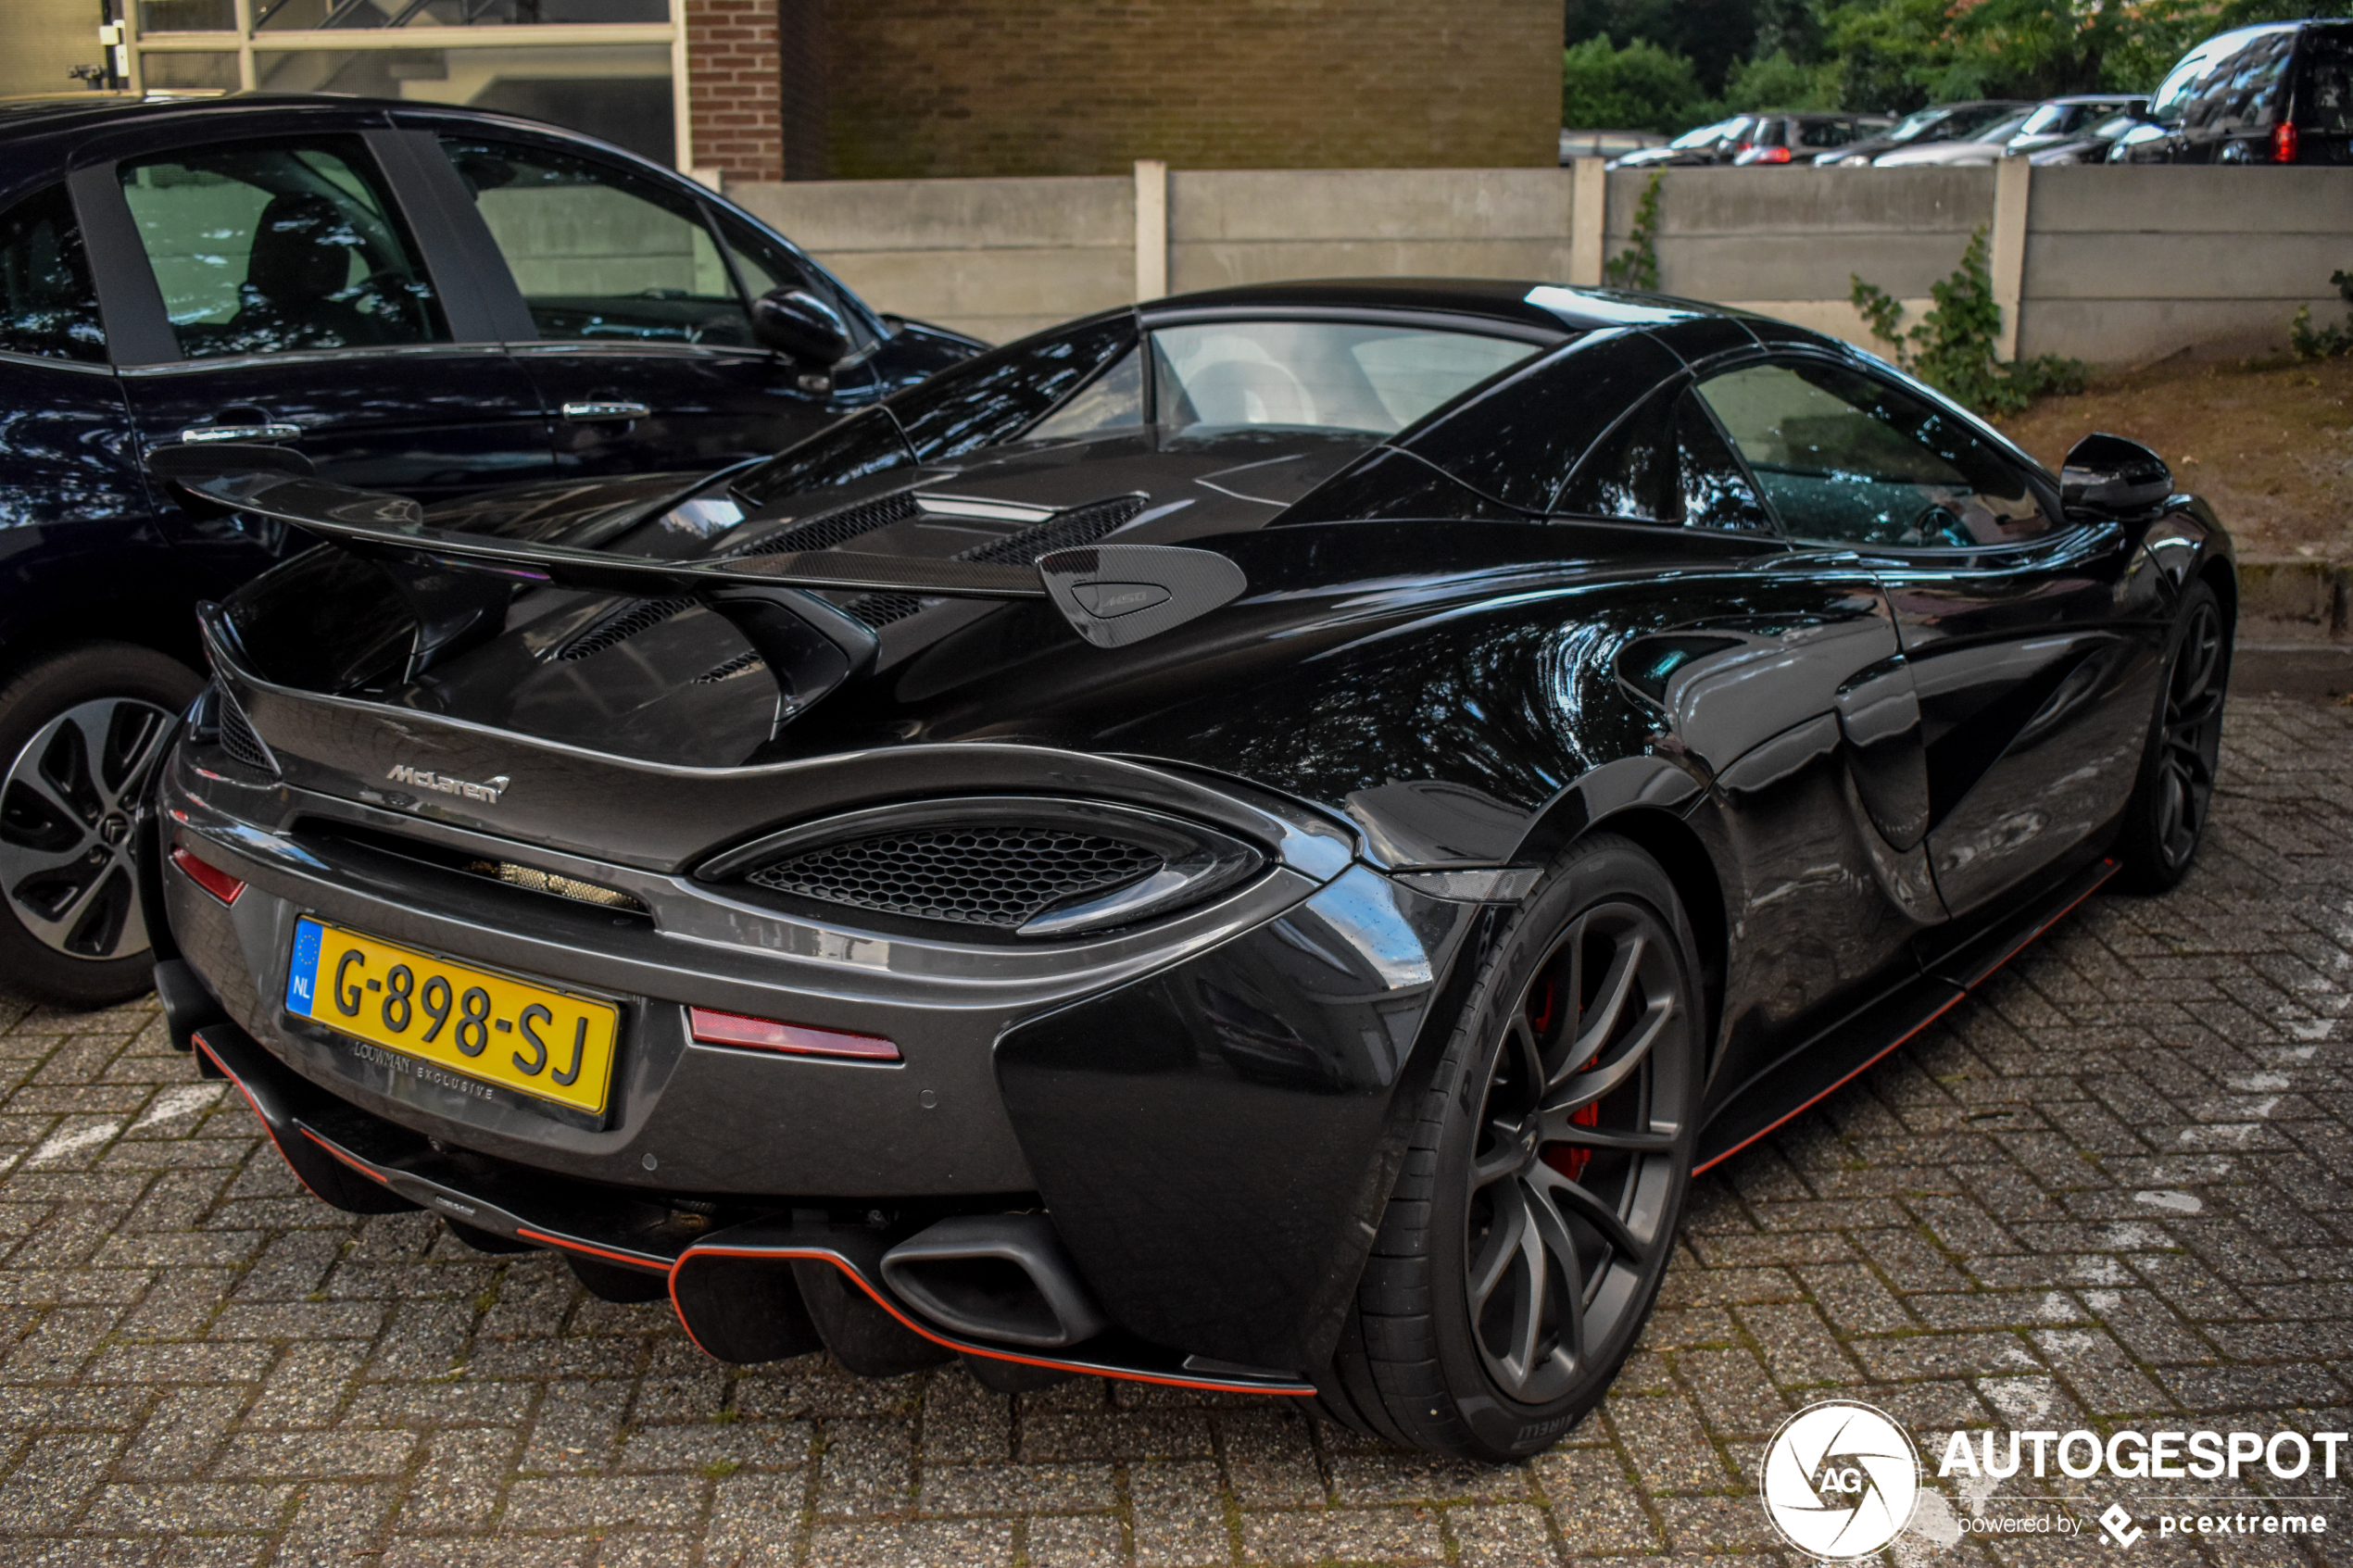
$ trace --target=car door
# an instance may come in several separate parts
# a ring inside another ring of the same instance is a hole
[[[397,132],[325,129],[210,144],[157,147],[75,170],[71,186],[92,248],[130,413],[145,450],[173,443],[260,441],[283,444],[310,458],[323,480],[432,499],[549,473],[547,426],[530,380],[486,329],[467,278],[427,250],[434,214],[406,206],[395,195],[413,156]],[[289,547],[282,532],[222,520],[198,520],[167,506],[163,520],[184,547],[241,577]]]
[[[795,364],[753,340],[746,292],[808,284],[801,277],[777,278],[790,265],[729,215],[724,234],[714,211],[683,185],[578,149],[517,137],[444,130],[440,142],[477,214],[493,263],[516,291],[535,339],[515,348],[554,416],[556,464],[564,476],[711,467],[779,450],[866,400],[874,384],[871,366],[860,356],[831,370]]]
[[[1938,892],[1958,916],[2093,839],[2126,803],[2141,759],[2154,699],[2162,610],[2130,532],[2112,522],[2066,523],[2045,481],[1957,411],[1913,389],[1831,358],[1790,354],[1709,378],[1701,388],[1793,540],[1855,551],[1885,585],[1919,705],[1927,787],[1926,841]]]

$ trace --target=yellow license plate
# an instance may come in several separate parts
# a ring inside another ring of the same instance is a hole
[[[296,922],[286,995],[287,1010],[409,1060],[389,1065],[431,1077],[419,1063],[597,1115],[605,1110],[618,1032],[619,1010],[610,1004],[515,980],[305,918]]]

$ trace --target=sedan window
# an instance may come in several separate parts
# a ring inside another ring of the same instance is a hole
[[[120,181],[182,355],[191,358],[447,341],[434,291],[358,137],[328,137],[179,152],[120,165]]]
[[[1205,323],[1164,328],[1152,332],[1154,421],[1164,429],[1275,425],[1393,434],[1485,380],[1531,357],[1537,350],[1525,341],[1411,327],[1320,321],[1275,320]]]
[[[720,246],[694,201],[614,166],[534,144],[445,137],[444,143],[511,272],[542,340],[752,345],[749,319]]]
[[[2050,525],[2025,477],[1970,432],[1961,417],[1921,397],[1839,366],[1810,362],[1751,366],[1711,378],[1699,389],[1756,477],[1787,533],[1796,539],[1845,545],[1977,546],[2026,540],[2045,532]]]
[[[106,360],[105,337],[79,231],[64,186],[53,186],[0,214],[0,352],[97,363]]]

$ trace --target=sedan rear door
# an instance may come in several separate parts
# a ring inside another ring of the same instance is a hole
[[[464,194],[481,272],[509,294],[510,336],[553,417],[557,471],[564,477],[711,467],[777,451],[876,395],[870,332],[862,310],[840,308],[854,336],[850,358],[829,370],[797,365],[754,341],[749,299],[777,286],[806,287],[828,298],[832,282],[677,182],[579,147],[513,132],[445,129],[438,141]]]

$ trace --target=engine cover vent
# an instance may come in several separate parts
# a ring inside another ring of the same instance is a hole
[[[903,492],[865,501],[812,518],[757,542],[739,552],[744,556],[761,556],[830,548],[889,524],[919,516],[919,508],[912,495]]]
[[[218,732],[220,745],[233,759],[249,768],[274,774],[280,771],[273,758],[236,702],[224,690],[220,692],[218,702]]]
[[[695,605],[697,601],[689,596],[653,600],[640,600],[609,617],[577,635],[558,651],[556,659],[567,661],[584,659],[653,628]]]
[[[1013,929],[1072,897],[1122,886],[1161,870],[1164,859],[1152,850],[1110,836],[1049,824],[998,822],[888,833],[813,849],[752,872],[748,880],[765,887],[812,899],[920,919]]]

